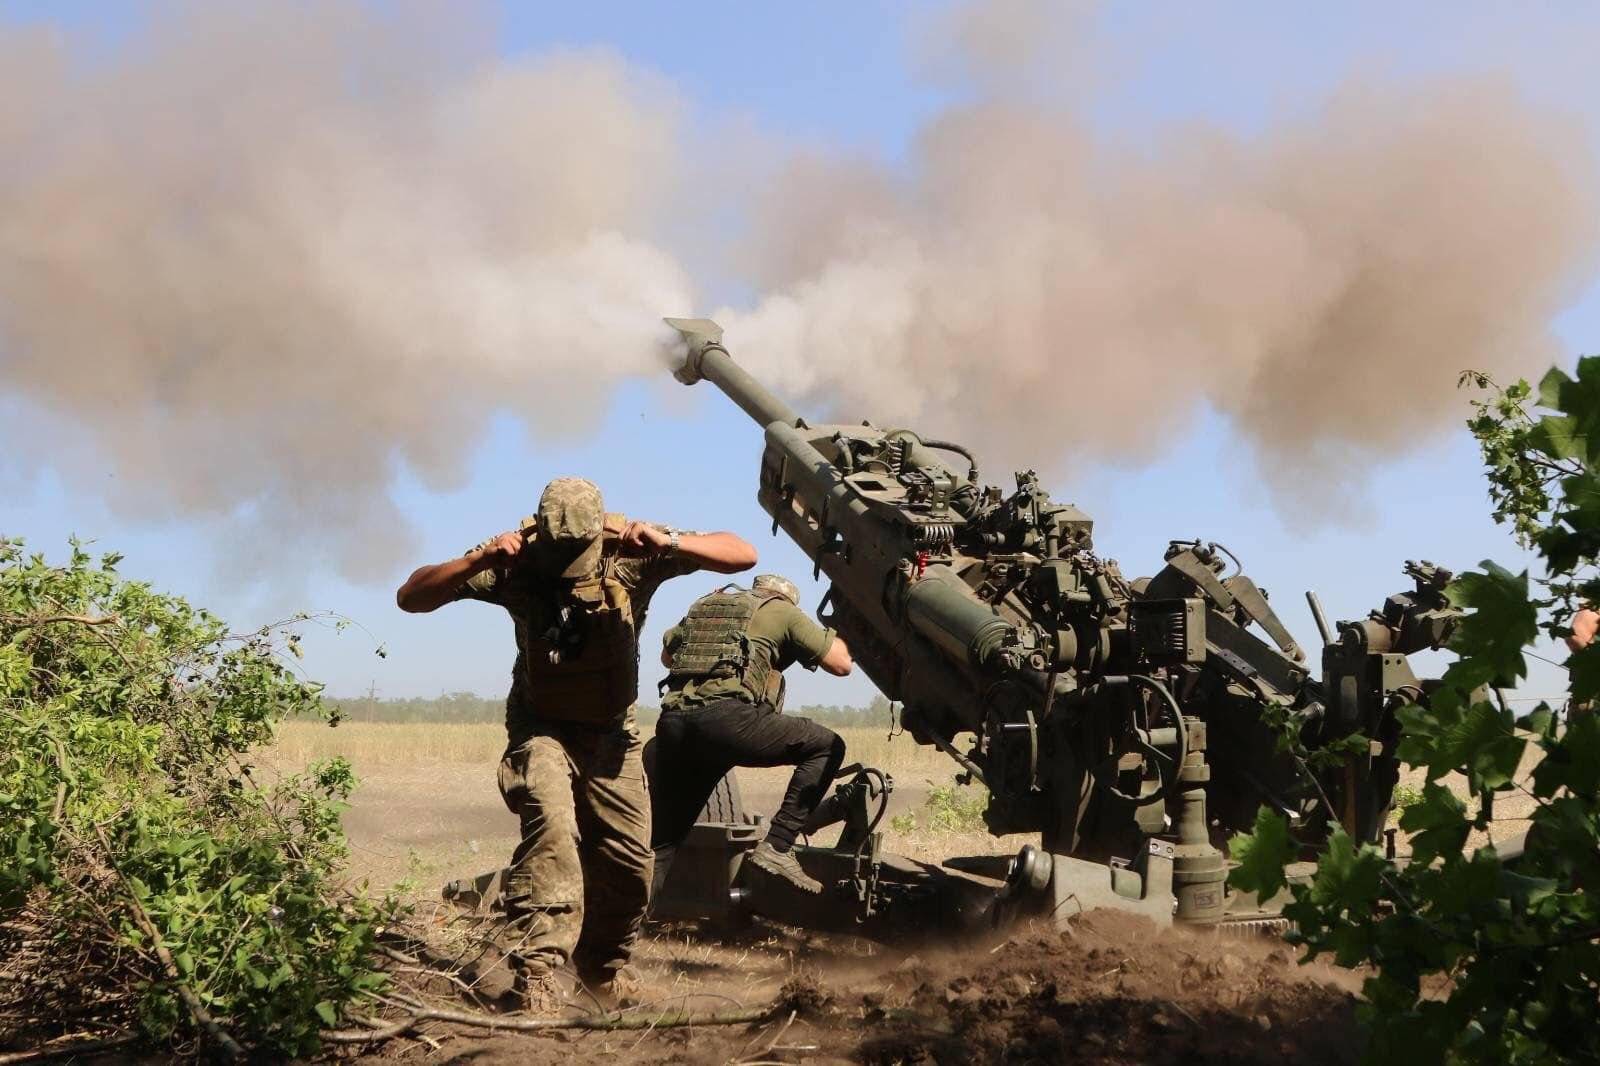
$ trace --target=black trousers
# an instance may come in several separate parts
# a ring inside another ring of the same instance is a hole
[[[656,760],[652,786],[653,848],[674,847],[685,837],[718,781],[733,767],[769,767],[791,765],[795,767],[781,806],[771,820],[768,841],[781,851],[790,848],[812,811],[822,801],[844,757],[845,742],[832,731],[808,719],[784,715],[766,706],[730,698],[701,706],[663,712],[656,727]]]

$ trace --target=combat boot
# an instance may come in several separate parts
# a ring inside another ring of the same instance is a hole
[[[538,962],[527,962],[519,972],[516,988],[517,1008],[531,1015],[558,1015],[577,1008],[584,997],[577,978],[565,968],[554,968]]]
[[[823,890],[822,884],[807,874],[792,851],[779,851],[768,841],[764,841],[744,860],[743,872],[748,876],[767,881],[780,883],[808,895],[819,896]]]
[[[608,1012],[639,1005],[642,998],[642,984],[632,967],[624,967],[618,970],[604,972],[584,981],[585,988],[596,1005]]]
[[[457,977],[474,999],[487,1009],[504,1012],[518,1010],[522,1003],[517,990],[521,960],[493,940],[480,943],[471,957],[461,964]]]

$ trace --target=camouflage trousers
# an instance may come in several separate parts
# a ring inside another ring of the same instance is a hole
[[[560,967],[570,962],[584,982],[603,985],[627,962],[643,922],[652,874],[650,807],[638,728],[630,711],[625,723],[610,728],[544,720],[516,722],[499,770],[499,784],[505,803],[521,820],[521,840],[507,869],[502,890],[507,922],[500,946],[524,965]]]

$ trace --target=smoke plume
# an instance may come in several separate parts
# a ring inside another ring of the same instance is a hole
[[[1402,454],[1463,417],[1452,383],[1463,368],[1526,372],[1558,355],[1548,327],[1594,265],[1596,205],[1584,130],[1527,106],[1506,81],[1466,77],[1419,86],[1351,84],[1318,110],[1247,140],[1199,127],[1172,130],[1138,152],[1104,140],[1073,112],[1049,103],[1051,82],[1016,88],[1016,67],[993,71],[1041,36],[1022,29],[1050,7],[1023,1],[968,8],[955,48],[981,88],[978,99],[945,112],[920,133],[907,168],[810,157],[792,164],[761,208],[753,255],[770,294],[747,314],[726,313],[729,345],[791,394],[852,418],[916,425],[1014,460],[1059,471],[1087,461],[1138,461],[1173,443],[1204,404],[1225,414],[1250,445],[1284,516],[1325,520],[1358,497],[1367,464]],[[982,19],[1004,13],[1005,33]]]
[[[208,518],[358,578],[385,573],[407,546],[391,490],[403,472],[436,489],[457,484],[490,416],[508,412],[541,434],[582,431],[622,378],[659,375],[659,316],[693,311],[696,291],[662,221],[700,207],[674,87],[603,52],[506,58],[456,4],[432,9],[291,0],[270,4],[164,4],[129,38],[90,58],[59,34],[0,23],[0,398],[70,429],[73,444],[34,443],[34,460],[117,476],[112,502],[125,514]],[[761,296],[751,308],[720,312],[732,350],[798,404],[963,438],[990,456],[1061,471],[1080,461],[1141,461],[1172,445],[1206,406],[1225,415],[1257,455],[1287,514],[1349,498],[1366,463],[1399,454],[1460,417],[1452,379],[1464,367],[1512,372],[1553,356],[1548,324],[1594,263],[1596,206],[1585,132],[1525,103],[1507,81],[1462,77],[1420,85],[1351,83],[1319,107],[1249,138],[1190,125],[1127,146],[1096,131],[1076,103],[1090,77],[1072,33],[1040,0],[966,4],[918,36],[924,70],[954,80],[953,103],[921,130],[907,159],[881,163],[809,149],[730,206],[749,221],[737,267]]]
[[[278,543],[355,577],[381,575],[405,549],[407,525],[387,494],[402,466],[436,489],[456,484],[491,415],[508,410],[542,433],[583,427],[620,376],[654,369],[660,314],[691,306],[692,292],[678,264],[652,242],[654,222],[679,173],[679,108],[671,88],[602,53],[550,54],[523,63],[503,60],[448,7],[436,18],[382,16],[358,3],[169,4],[108,58],[85,61],[49,32],[0,26],[0,389],[67,421],[119,487],[113,503],[134,516],[205,516],[249,532],[251,543]]]

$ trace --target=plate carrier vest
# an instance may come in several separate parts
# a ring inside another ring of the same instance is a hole
[[[730,584],[695,601],[678,628],[678,642],[672,654],[665,686],[679,692],[687,682],[713,679],[738,678],[747,697],[755,704],[767,703],[776,710],[781,708],[783,676],[766,657],[752,656],[748,628],[757,610],[768,601],[786,598],[774,591],[744,589]]]
[[[542,582],[548,621],[554,622],[563,608],[571,610],[581,631],[581,649],[574,656],[535,624],[523,635],[526,696],[538,715],[604,724],[624,714],[637,697],[638,654],[634,615],[628,589],[617,576],[619,536],[626,523],[625,515],[606,513],[604,520],[600,561],[594,573],[580,578],[557,578]]]

